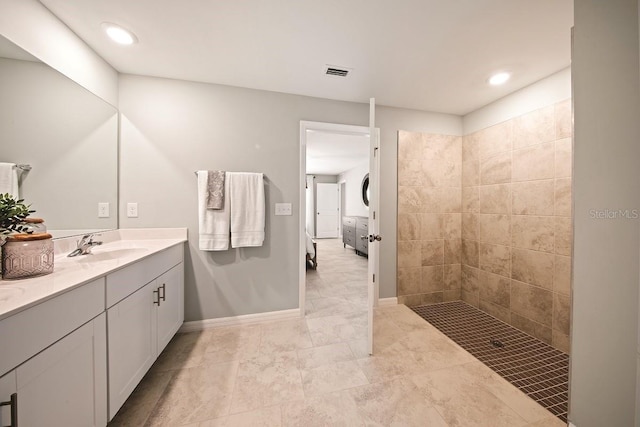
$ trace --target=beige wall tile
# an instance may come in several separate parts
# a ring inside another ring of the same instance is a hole
[[[549,143],[540,144],[518,150],[514,150],[512,161],[512,181],[515,182],[554,178],[554,155],[555,150],[554,142],[547,142]]]
[[[480,162],[477,160],[470,160],[462,162],[462,187],[476,186],[480,184]]]
[[[554,248],[554,217],[522,216],[514,215],[512,218],[512,246],[520,248],[537,250],[548,252],[553,252]]]
[[[444,298],[443,292],[435,292],[431,293],[421,294],[421,305],[426,305],[435,304],[443,302]]]
[[[479,241],[483,242],[504,245],[511,245],[511,215],[485,214],[480,214],[478,217]]]
[[[421,234],[420,223],[420,214],[398,214],[398,241],[418,240]]]
[[[399,304],[403,304],[409,307],[417,306],[422,305],[422,295],[420,294],[414,294],[416,295],[411,295],[399,296],[398,298],[398,302]]]
[[[461,299],[468,304],[469,304],[475,307],[479,307],[479,297],[477,292],[475,293],[471,293],[464,290],[461,290]]]
[[[398,158],[398,185],[405,186],[422,186],[423,184],[422,162],[420,158],[406,158],[402,159]]]
[[[512,278],[519,281],[549,289],[553,289],[554,255],[550,253],[513,248],[512,253]]]
[[[431,214],[427,213],[425,214],[421,214],[421,240],[434,240],[443,238],[443,214]]]
[[[484,271],[480,271],[479,276],[479,296],[481,301],[484,300],[508,309],[510,305],[511,284],[509,279],[499,275],[494,274]]]
[[[480,187],[479,192],[480,213],[493,214],[511,214],[511,184],[500,184],[498,185],[489,185]]]
[[[506,323],[510,323],[511,317],[511,313],[509,309],[492,303],[486,300],[480,299],[479,302],[479,308],[483,311],[496,318]]]
[[[461,278],[462,282],[461,285],[463,290],[468,293],[473,294],[479,294],[479,274],[480,270],[467,265],[462,265],[462,269]]]
[[[427,213],[444,213],[461,212],[461,187],[424,187],[421,191],[421,200],[422,212]]]
[[[398,186],[398,213],[404,214],[409,213],[417,213],[421,212],[421,202],[422,198],[421,193],[421,187],[416,187]]]
[[[423,134],[418,132],[398,131],[398,159],[406,159],[421,158],[423,150]]]
[[[555,104],[554,108],[555,120],[555,129],[556,133],[555,138],[559,139],[571,137],[572,133],[572,123],[571,102],[571,98],[566,100]]]
[[[569,336],[553,329],[552,334],[552,346],[557,349],[567,354],[570,354],[570,341]]]
[[[467,213],[463,213],[461,217],[462,221],[462,238],[469,240],[479,240],[479,214]]]
[[[444,287],[445,291],[457,290],[461,290],[461,276],[462,268],[461,264],[451,264],[449,265],[444,265],[443,275],[444,277]]]
[[[551,344],[552,342],[552,328],[541,324],[532,320],[522,316],[512,311],[511,314],[511,324],[515,327],[541,340],[546,343]]]
[[[562,178],[555,180],[555,207],[554,214],[557,216],[565,216],[570,217],[572,209],[572,189],[571,187],[572,183],[571,178]]]
[[[518,215],[554,215],[554,203],[555,183],[553,179],[549,180],[530,181],[514,183],[512,185],[512,213]]]
[[[398,269],[398,295],[407,295],[416,294],[420,292],[420,288],[422,280],[421,275],[422,267],[402,267]]]
[[[461,249],[462,239],[451,239],[444,241],[444,264],[461,264]]]
[[[474,267],[479,267],[479,250],[477,241],[467,240],[462,240],[462,263]]]
[[[499,153],[508,152],[512,150],[513,130],[513,121],[510,120],[481,130],[476,133],[479,143],[479,155],[480,161]]]
[[[462,177],[462,165],[459,159],[455,162],[451,162],[441,159],[423,159],[421,164],[422,174],[422,185],[430,187],[460,186]]]
[[[570,256],[572,252],[572,227],[571,218],[559,217],[555,217],[555,250],[556,254]]]
[[[555,140],[554,106],[549,106],[520,116],[514,119],[514,149],[522,148]]]
[[[444,262],[444,240],[432,240],[428,241],[422,241],[421,254],[422,266],[429,266],[442,265]]]
[[[425,293],[440,292],[444,290],[444,270],[442,265],[438,265],[436,266],[426,266],[422,267],[422,271],[421,276],[422,276],[421,289],[420,293]]]
[[[511,310],[527,318],[535,321],[549,327],[552,327],[553,307],[553,296],[552,292],[532,285],[512,280],[511,285]]]
[[[571,177],[572,173],[572,143],[571,138],[565,138],[567,139],[562,139],[555,142],[555,177],[558,178],[567,177]]]
[[[448,213],[443,216],[443,238],[448,239],[460,239],[462,235],[461,231],[462,227],[461,220],[461,213]]]
[[[553,329],[558,331],[566,335],[569,335],[570,329],[570,299],[568,296],[555,293],[553,295]]]
[[[479,210],[479,187],[462,187],[462,213],[477,213]]]
[[[511,151],[498,154],[481,161],[480,168],[480,184],[485,185],[504,183],[507,183],[511,181]]]
[[[462,137],[462,162],[473,161],[477,162],[480,160],[479,153],[479,145],[478,132]]]
[[[397,244],[397,262],[398,268],[405,267],[421,267],[421,241],[399,241]]]
[[[488,244],[486,243],[479,243],[479,265],[482,270],[486,271],[506,277],[510,277],[511,248],[508,246]]]
[[[554,278],[553,287],[553,291],[564,295],[570,295],[571,287],[571,257],[567,256],[555,255]]]
[[[461,300],[461,292],[460,288],[455,290],[445,290],[443,293],[443,300],[444,302],[451,301],[457,301]]]

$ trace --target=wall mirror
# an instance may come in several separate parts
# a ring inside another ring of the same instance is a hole
[[[20,174],[20,197],[36,211],[34,217],[43,218],[49,232],[58,237],[118,228],[118,209],[117,202],[118,113],[116,108],[20,48],[0,35],[0,137],[1,143],[0,162],[29,165],[31,169]]]

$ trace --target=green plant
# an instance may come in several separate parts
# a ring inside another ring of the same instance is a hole
[[[8,193],[4,194],[0,194],[0,238],[4,239],[7,235],[17,233],[28,233],[32,232],[29,225],[24,221],[30,214],[35,212],[34,210],[30,210],[30,205],[25,205],[23,199],[16,199]]]

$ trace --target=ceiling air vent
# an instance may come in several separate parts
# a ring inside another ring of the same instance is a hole
[[[342,77],[347,77],[351,71],[351,69],[350,68],[334,66],[330,65],[326,65],[325,68],[325,73],[326,75]]]

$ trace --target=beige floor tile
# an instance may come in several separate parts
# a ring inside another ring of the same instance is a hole
[[[369,382],[356,361],[343,361],[325,364],[312,369],[301,369],[302,380],[305,396],[306,398],[342,390],[362,385]]]
[[[365,426],[358,413],[354,400],[347,391],[333,393],[327,394],[313,398],[282,404],[282,410],[283,426],[299,426],[312,427],[339,426],[350,427]]]
[[[366,376],[370,383],[386,382],[395,379],[399,377],[416,375],[419,371],[420,367],[415,359],[408,352],[398,351],[388,351],[379,354],[374,351],[374,356],[358,359],[357,361],[360,367]]]
[[[275,322],[263,325],[262,333],[259,346],[259,352],[262,354],[270,354],[276,352],[285,352],[312,347],[312,342],[305,320],[288,320],[284,321]]]
[[[307,322],[313,345],[318,346],[341,342],[351,341],[366,337],[367,327],[355,322],[353,317],[342,315],[334,315],[308,319]]]
[[[526,427],[566,427],[567,425],[566,423],[562,421],[558,418],[554,416],[552,416],[552,417],[541,420],[527,425]]]
[[[432,405],[408,378],[400,378],[391,381],[358,387],[350,390],[360,414],[367,425],[386,426],[431,426],[446,427],[446,423]]]
[[[235,414],[199,423],[196,427],[278,427],[282,426],[282,415],[280,405],[276,406],[273,406],[243,413]]]
[[[464,378],[464,368],[460,365],[423,374],[416,375],[411,378],[442,416],[448,425],[470,427],[474,426],[483,427],[489,426],[494,427],[513,427],[524,426],[528,423],[504,402],[487,390],[474,384],[469,384]]]
[[[233,390],[238,370],[238,362],[232,362],[210,365],[205,365],[177,371],[170,381],[149,418],[146,425],[151,426],[174,426],[192,423],[223,416],[228,414],[231,401],[231,394]]]
[[[175,372],[173,371],[167,371],[165,372],[149,372],[142,380],[111,422],[109,423],[109,427],[135,427],[144,425],[151,414],[158,401],[164,392]]]
[[[340,343],[324,346],[315,347],[308,349],[298,350],[298,365],[300,369],[312,369],[329,363],[353,360],[354,356],[352,351],[347,343]]]
[[[349,341],[348,344],[353,354],[354,358],[358,359],[367,357],[369,356],[368,341],[365,337],[357,340]]]
[[[205,352],[204,356],[207,363],[217,363],[236,360],[244,360],[258,355],[259,345],[262,334],[262,325],[244,325],[242,326],[228,327],[211,329],[210,336]]]
[[[155,362],[151,369],[153,371],[163,371],[181,369],[185,369],[201,365],[203,363],[204,355],[209,344],[210,334],[210,330],[176,334]]]
[[[411,353],[423,372],[427,372],[447,367],[473,362],[477,360],[467,352],[438,331],[434,329],[423,329],[408,333],[398,340],[398,344],[392,348]]]
[[[296,351],[290,352],[279,352],[269,355],[264,355],[241,362],[238,368],[236,383],[231,400],[231,414],[249,411],[263,407],[276,405],[287,401],[303,399],[304,395],[300,372],[297,368],[297,358]]]

